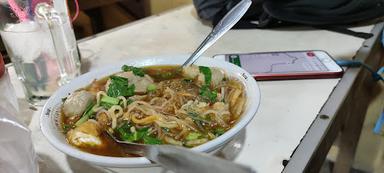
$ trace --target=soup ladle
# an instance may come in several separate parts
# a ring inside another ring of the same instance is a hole
[[[242,0],[225,15],[220,21],[213,29],[205,39],[199,46],[184,63],[181,67],[185,67],[193,64],[207,49],[211,46],[222,36],[240,20],[250,6],[252,2],[251,0]]]
[[[176,173],[209,173],[213,172],[224,173],[256,173],[252,169],[246,166],[242,165],[226,160],[211,156],[205,153],[200,153],[192,151],[192,150],[176,146],[168,145],[151,145],[141,144],[124,141],[117,139],[114,135],[107,131],[108,135],[115,141],[121,145],[124,151],[128,154],[134,154],[141,155],[154,162],[169,170],[173,171]]]

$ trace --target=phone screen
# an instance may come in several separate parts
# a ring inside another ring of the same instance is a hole
[[[309,73],[329,71],[329,70],[316,55],[313,51],[302,51],[298,52],[278,52],[264,53],[242,54],[229,54],[225,56],[226,61],[233,63],[243,68],[252,74],[269,73]]]

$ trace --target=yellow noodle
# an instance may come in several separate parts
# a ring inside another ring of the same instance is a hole
[[[141,111],[142,112],[147,115],[151,115],[155,114],[156,111],[150,108],[152,107],[152,106],[146,102],[142,101],[135,101],[128,106],[128,110],[127,113],[129,113],[134,110],[137,109]],[[145,109],[139,105],[145,106],[150,109]],[[147,111],[149,110],[150,112]]]
[[[107,94],[103,91],[98,91],[96,95],[96,104],[93,108],[93,111],[96,112],[100,111],[100,110],[104,108],[98,105],[100,105],[101,96],[106,96]]]
[[[213,139],[217,137],[213,134],[214,133],[209,132],[207,134],[210,140],[212,140]]]
[[[179,95],[184,96],[190,97],[194,97],[194,95],[189,93],[183,92],[179,92]]]
[[[167,136],[165,136],[164,139],[166,143],[174,145],[182,146],[184,144],[180,141],[179,141]]]
[[[201,138],[203,139],[199,139],[188,141],[185,143],[187,146],[196,146],[204,143],[208,141],[208,139],[206,138]]]
[[[202,115],[205,115],[212,114],[217,123],[219,124],[223,127],[227,127],[228,125],[222,118],[218,113],[217,111],[213,110],[207,110],[209,111],[205,111]]]
[[[148,135],[150,135],[157,131],[157,129],[151,127],[151,128],[148,129]]]
[[[178,123],[174,121],[166,121],[162,120],[159,120],[155,121],[156,123],[157,124],[161,127],[169,128],[170,129],[178,127]]]
[[[238,100],[239,100],[236,105],[234,105],[233,113],[233,117],[236,118],[238,118],[241,114],[242,113],[245,101],[245,98],[244,97],[240,97]]]
[[[185,125],[181,125],[182,129],[182,131],[174,137],[176,138],[174,139],[179,139],[185,135],[186,135],[187,132],[188,134],[189,130],[188,130],[183,126]]]
[[[97,111],[96,116],[97,118],[99,114],[104,113],[110,118],[109,114],[108,116],[108,111],[101,107],[102,108],[98,111]]]
[[[163,133],[161,127],[155,123],[153,124],[155,129],[153,130],[157,132],[157,138],[162,139],[163,139]]]
[[[189,128],[194,131],[199,131],[197,129],[184,121],[172,116],[170,116],[169,119],[176,121],[178,124],[183,125]]]
[[[156,111],[150,107],[140,106],[135,107],[138,109],[136,110],[140,110],[143,114],[148,115],[154,115],[158,113]]]
[[[158,119],[158,116],[157,115],[153,115],[140,119],[139,119],[134,115],[133,114],[131,118],[132,122],[133,122],[137,124],[143,125],[148,124],[150,124],[154,122]]]
[[[120,97],[116,97],[123,102],[123,108],[125,109],[127,106],[127,99],[123,96],[118,96]]]
[[[161,106],[161,107],[165,107],[165,105],[169,104],[169,101],[171,100],[168,100],[164,102]]]
[[[95,104],[95,108],[94,106],[92,110],[94,111],[92,112],[98,112],[103,109],[104,109],[104,107],[96,105]],[[97,106],[99,107],[96,107]]]
[[[95,104],[100,105],[101,96],[107,96],[106,92],[102,91],[98,91],[100,92],[97,92],[96,97],[97,103]]]
[[[151,99],[149,103],[152,105],[154,105],[157,100],[161,100],[161,102],[163,102],[168,101],[164,98],[160,97],[156,97],[152,99]]]
[[[196,125],[193,120],[189,117],[186,117],[183,122],[185,123],[188,128],[194,131],[198,131]]]
[[[122,106],[114,105],[108,110],[108,115],[110,116],[112,120],[112,124],[111,125],[112,129],[115,129],[117,125],[117,118],[123,114],[123,109],[120,107]],[[115,112],[118,111],[117,113]]]
[[[230,99],[230,104],[231,106],[235,105],[236,102],[241,93],[241,90],[235,89],[234,93],[233,94]]]
[[[130,114],[127,112],[126,112],[122,115],[122,119],[127,121],[131,121],[131,114]]]

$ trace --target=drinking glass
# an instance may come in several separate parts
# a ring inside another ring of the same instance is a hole
[[[42,104],[42,100],[47,99],[59,86],[67,83],[80,74],[80,64],[76,41],[68,16],[64,13],[60,13],[55,10],[53,6],[48,3],[35,0],[23,1],[9,0],[0,2],[0,16],[3,18],[0,22],[0,33],[4,44],[14,66],[19,79],[23,84],[24,91],[27,99],[30,103],[37,105]]]

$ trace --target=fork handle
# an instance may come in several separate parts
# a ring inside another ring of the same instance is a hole
[[[147,158],[159,164],[165,168],[173,171],[177,173],[209,173],[213,172],[222,173],[256,173],[252,169],[247,166],[242,165],[226,160],[211,156],[205,153],[198,153],[186,148],[172,146],[166,145],[155,145],[153,146],[148,146],[147,151],[145,154]]]
[[[246,12],[247,10],[250,6],[252,2],[251,0],[242,0],[225,15],[221,20],[214,28],[211,32],[199,46],[193,53],[186,61],[181,67],[185,67],[194,63],[208,48],[212,45],[231,28],[237,23]]]

